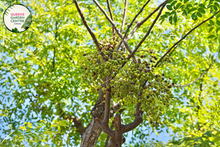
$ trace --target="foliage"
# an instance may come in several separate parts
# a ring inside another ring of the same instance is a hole
[[[96,48],[79,15],[74,3],[69,0],[46,1],[42,0],[21,1],[32,10],[32,25],[27,31],[20,33],[11,33],[4,27],[4,23],[0,20],[0,88],[0,120],[4,135],[0,136],[0,145],[9,146],[62,146],[66,145],[75,146],[79,145],[81,136],[76,127],[73,127],[73,122],[63,119],[62,114],[67,113],[81,119],[83,126],[87,126],[92,116],[90,112],[98,97],[98,90],[106,91],[108,87],[100,86],[105,75],[111,75],[116,77],[111,81],[114,93],[113,100],[120,103],[125,110],[122,114],[122,123],[127,124],[134,120],[135,106],[136,102],[142,102],[142,107],[145,112],[143,116],[144,122],[135,129],[135,134],[130,141],[131,146],[179,146],[219,146],[219,96],[220,38],[220,13],[194,30],[171,51],[157,68],[153,67],[166,52],[172,46],[194,27],[220,10],[220,0],[179,1],[175,0],[169,0],[160,18],[149,35],[135,54],[139,64],[135,65],[132,58],[129,60],[125,59],[131,54],[123,46],[120,51],[116,53],[119,37],[112,39],[112,27],[105,17],[92,1],[80,1],[79,3],[87,22],[99,41],[100,40],[104,55],[108,58],[114,56],[111,60],[105,61]],[[148,140],[148,127],[152,128],[152,132],[161,133],[163,128],[174,130],[173,138],[167,145]],[[128,41],[129,46],[134,49],[149,29],[157,14],[155,14],[142,25]],[[113,16],[116,27],[120,29],[123,13],[124,1],[111,1]],[[137,10],[143,6],[144,1],[129,1],[124,33],[129,24],[136,14]],[[157,7],[152,1],[137,19],[137,23],[145,18]],[[200,76],[214,61],[214,64],[204,76],[185,88],[174,86],[187,84]],[[138,100],[141,91],[138,86],[148,79],[147,87],[143,93],[143,99]],[[96,146],[103,146],[107,135],[102,132]],[[9,4],[3,1],[0,6],[0,14]],[[107,10],[106,1],[100,0],[100,4]],[[126,62],[125,66],[121,69],[120,65]],[[139,139],[144,141],[136,143]]]

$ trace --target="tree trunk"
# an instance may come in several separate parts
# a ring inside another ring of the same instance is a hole
[[[92,119],[88,126],[83,134],[81,139],[81,143],[80,147],[95,147],[95,146],[97,142],[98,138],[100,135],[102,131],[103,130],[99,127],[98,123],[94,120],[94,117],[92,117]]]
[[[94,116],[92,116],[91,121],[86,128],[83,134],[82,134],[80,147],[95,147],[95,146],[97,142],[98,138],[100,135],[102,131],[102,130],[97,122],[95,121]],[[93,111],[96,117],[99,117],[100,120],[103,120],[104,116],[104,105],[100,102],[102,102],[104,98],[103,97],[103,93],[101,89],[99,91],[99,96],[97,100],[96,104],[92,110],[92,113]]]

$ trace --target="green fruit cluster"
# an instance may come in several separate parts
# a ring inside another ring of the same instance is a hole
[[[107,83],[111,86],[112,97],[113,101],[119,102],[123,106],[135,106],[136,103],[141,102],[143,111],[147,112],[147,116],[151,120],[152,124],[156,127],[160,124],[161,117],[166,108],[169,106],[169,103],[173,96],[170,90],[171,86],[171,79],[165,79],[165,75],[163,73],[159,74],[154,74],[154,64],[157,59],[157,56],[152,55],[152,51],[150,51],[150,55],[141,55],[141,58],[139,58],[137,63],[133,62],[133,60],[128,61],[127,58],[129,54],[125,51],[116,51],[117,42],[114,41],[104,42],[104,43],[100,45],[101,49],[102,55],[97,51],[92,52],[87,55],[87,53],[83,54],[85,62],[82,65],[82,69],[84,72],[83,81],[87,87],[89,85],[93,92],[97,92],[101,89],[105,94],[108,88]],[[106,82],[105,80],[110,77],[115,77]],[[121,65],[126,62],[125,66],[121,70]]]

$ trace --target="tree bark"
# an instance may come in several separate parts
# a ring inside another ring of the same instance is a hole
[[[92,110],[92,112],[91,112],[93,116],[90,123],[89,124],[85,129],[81,137],[81,143],[80,147],[95,147],[95,146],[97,142],[98,138],[100,135],[102,131],[101,127],[100,126],[94,119],[98,117],[100,121],[103,121],[104,117],[104,113],[105,103],[102,103],[103,99],[104,101],[103,94],[101,88],[99,92],[99,97],[96,103],[96,104]],[[120,106],[120,104],[118,103],[113,103],[113,105],[110,109],[110,117],[113,117],[115,111],[116,112],[118,109],[121,114],[124,110],[125,109],[119,110]]]
[[[97,122],[95,120],[93,116],[92,119],[88,126],[83,134],[81,138],[81,143],[80,147],[95,147],[95,146],[97,142],[98,138],[100,135],[102,131],[102,130],[99,126]]]
[[[102,130],[99,125],[95,120],[94,116],[100,118],[98,119],[103,120],[104,116],[104,103],[102,103],[104,99],[103,94],[104,96],[104,94],[100,88],[99,92],[99,96],[94,107],[91,111],[91,113],[92,117],[90,122],[87,127],[86,127],[84,132],[81,136],[81,142],[80,147],[95,147],[95,146],[97,142],[98,138],[100,135],[102,131]],[[105,81],[106,79],[104,78],[103,80]],[[102,83],[102,87],[104,86]]]

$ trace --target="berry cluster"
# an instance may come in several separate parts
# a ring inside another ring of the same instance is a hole
[[[164,108],[168,107],[170,99],[174,97],[173,96],[170,89],[173,84],[171,78],[166,79],[164,74],[154,74],[154,63],[158,59],[151,49],[146,55],[142,55],[137,59],[137,63],[133,62],[133,60],[126,60],[129,54],[125,51],[116,51],[116,47],[117,41],[105,42],[100,46],[101,48],[102,55],[97,51],[91,52],[90,54],[84,53],[83,55],[86,59],[82,67],[85,72],[83,79],[87,86],[90,85],[93,91],[99,91],[100,89],[105,93],[109,87],[108,86],[111,86],[111,91],[112,99],[117,102],[121,103],[122,106],[131,105],[135,106],[136,102],[141,102],[143,111],[147,112],[148,117],[155,118],[155,114],[157,119],[151,119],[152,124],[160,124],[160,117]],[[106,82],[106,77],[115,77]],[[125,66],[121,69],[121,65],[126,62]],[[107,83],[111,85],[107,86]],[[150,58],[151,59],[145,59]]]

